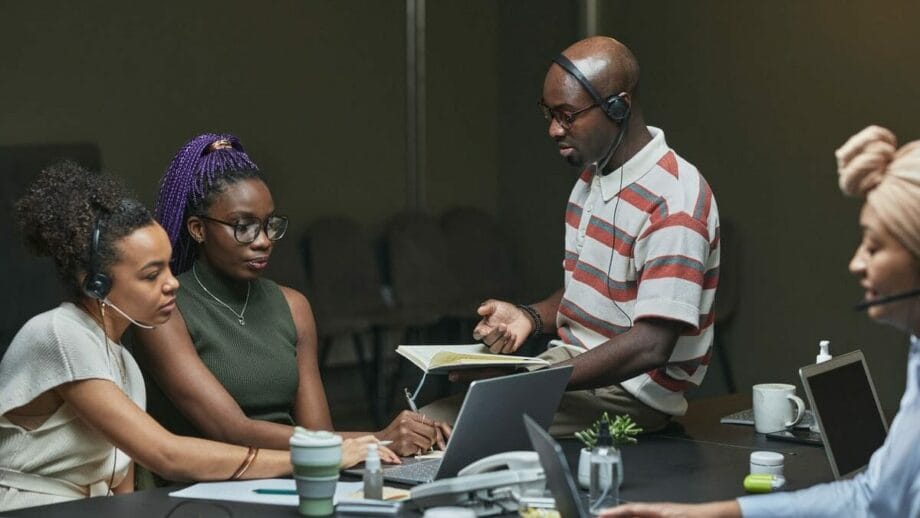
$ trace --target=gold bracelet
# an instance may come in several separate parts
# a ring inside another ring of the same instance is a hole
[[[259,448],[253,447],[249,447],[249,449],[246,457],[243,461],[238,468],[230,478],[230,480],[238,480],[249,468],[254,461],[259,451]]]

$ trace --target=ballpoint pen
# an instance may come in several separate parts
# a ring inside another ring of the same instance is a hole
[[[277,495],[296,495],[297,491],[294,489],[286,489],[264,488],[253,489],[253,492],[258,494]]]
[[[406,399],[409,406],[409,407],[413,412],[418,413],[418,409],[416,405],[408,388],[404,389]]]

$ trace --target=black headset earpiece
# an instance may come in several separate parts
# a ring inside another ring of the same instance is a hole
[[[112,283],[111,278],[106,274],[99,270],[99,260],[98,256],[101,237],[101,227],[98,219],[90,236],[90,254],[89,269],[83,283],[83,290],[86,295],[94,299],[101,300],[105,300],[111,289]]]
[[[629,118],[630,112],[630,108],[629,104],[623,97],[622,93],[603,98],[595,89],[588,79],[584,75],[566,56],[560,54],[552,60],[578,81],[600,107],[608,117],[618,124],[621,124]]]

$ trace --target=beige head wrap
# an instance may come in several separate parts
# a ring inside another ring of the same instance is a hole
[[[920,258],[920,141],[913,141],[898,149],[895,135],[887,129],[877,126],[869,126],[853,136],[835,152],[837,158],[840,188],[846,194],[853,196],[865,196],[887,229],[916,257]]]

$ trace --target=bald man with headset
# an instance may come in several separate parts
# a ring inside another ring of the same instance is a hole
[[[686,413],[685,391],[702,383],[711,355],[713,332],[713,303],[719,272],[719,220],[715,199],[706,181],[694,167],[668,146],[663,130],[646,125],[638,95],[639,65],[628,48],[612,38],[594,37],[577,42],[553,59],[546,75],[539,104],[548,123],[548,132],[563,158],[581,173],[569,197],[565,215],[564,286],[544,300],[528,305],[488,299],[477,310],[482,319],[474,329],[474,339],[481,340],[497,353],[514,353],[530,335],[556,334],[543,358],[553,363],[572,364],[575,370],[550,431],[555,435],[569,435],[596,420],[603,411],[629,415],[648,432],[663,428],[672,416]],[[450,419],[453,407],[445,401],[431,404],[422,411],[439,419]],[[453,381],[468,381],[491,373],[459,371],[450,374]]]

